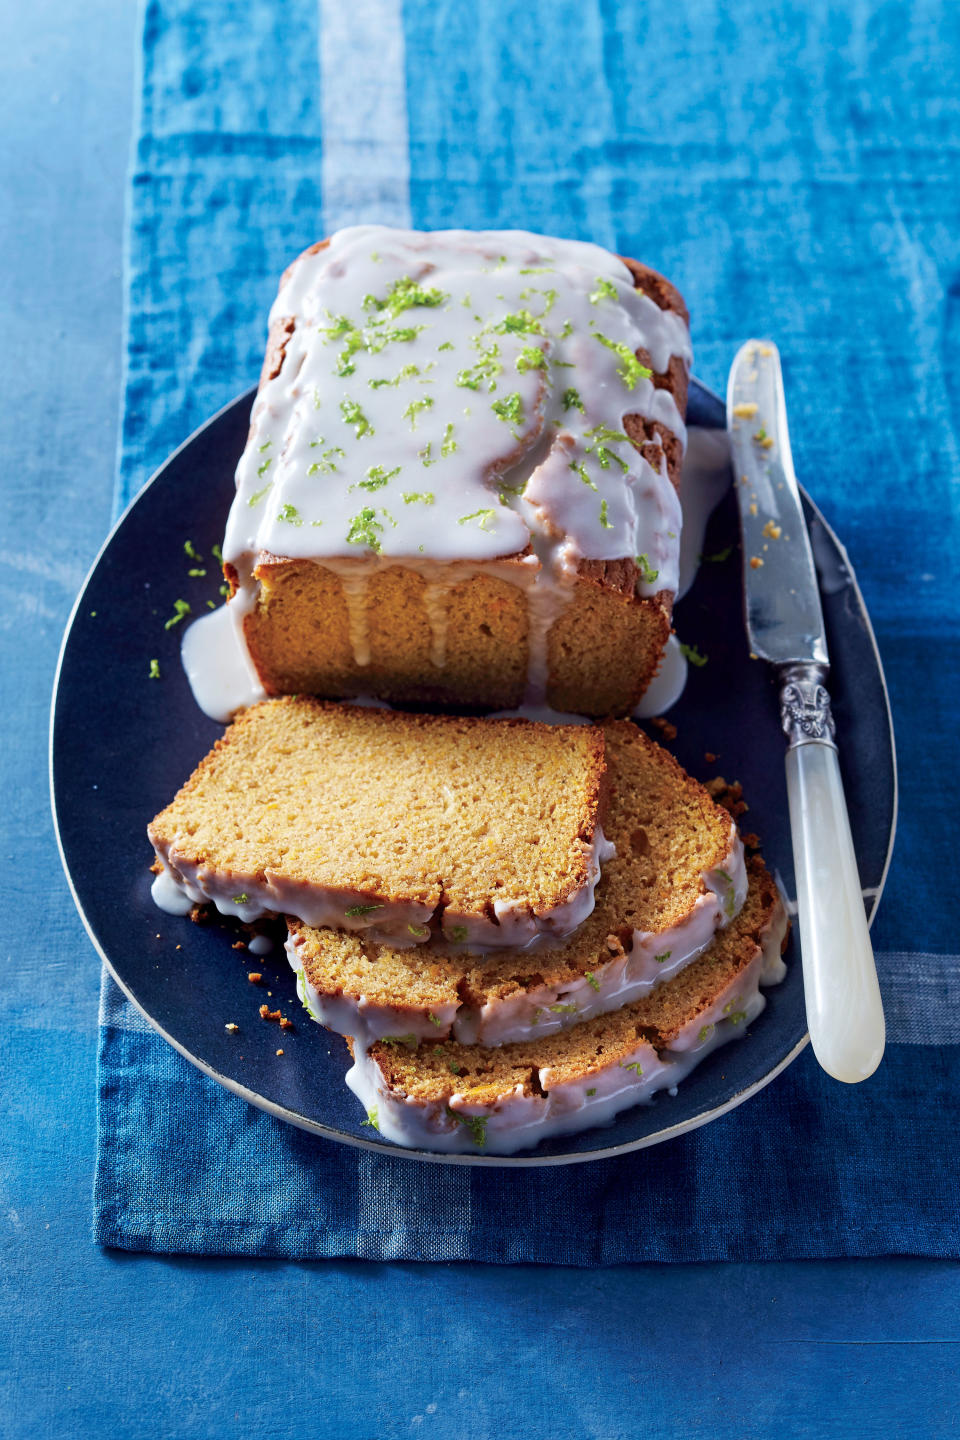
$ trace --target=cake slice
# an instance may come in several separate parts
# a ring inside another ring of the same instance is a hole
[[[687,309],[675,288],[655,271],[588,244],[514,231],[420,233],[367,225],[342,231],[306,250],[285,272],[271,313],[268,348],[222,549],[232,595],[224,612],[200,622],[195,634],[223,644],[222,618],[234,622],[266,693],[310,692],[334,698],[370,693],[391,701],[495,710],[546,700],[556,709],[600,716],[628,713],[659,666],[677,586],[681,519],[678,495],[690,355]],[[197,674],[209,668],[193,653]]]
[[[279,912],[318,925],[368,932],[413,950],[439,931],[452,940],[494,947],[519,944],[544,933],[561,936],[576,928],[591,911],[600,862],[608,850],[603,837],[605,739],[599,727],[405,714],[384,709],[333,705],[305,697],[286,697],[252,707],[233,723],[170,804],[147,827],[161,867],[154,898],[181,909],[211,900],[221,912],[246,921]]]
[[[490,1050],[446,1040],[416,1047],[381,1039],[368,1048],[353,1044],[354,1062],[346,1081],[367,1110],[369,1123],[392,1142],[429,1151],[507,1154],[533,1146],[549,1136],[573,1133],[610,1120],[627,1107],[649,1100],[656,1091],[675,1087],[713,1048],[743,1033],[766,1005],[759,986],[779,982],[785,972],[781,956],[789,926],[777,889],[758,857],[751,860],[748,900],[734,922],[683,972],[636,1003],[555,1036]]]
[[[367,1042],[385,1036],[432,1040],[451,1033],[462,1042],[494,1045],[549,1034],[634,1000],[686,966],[738,912],[747,890],[742,849],[729,814],[660,747],[628,720],[605,725],[608,797],[603,836],[616,853],[605,860],[592,914],[563,942],[533,944],[524,949],[483,953],[464,936],[464,944],[435,939],[415,952],[342,931],[289,921],[288,953],[306,1006],[325,1026]],[[461,836],[451,833],[449,844],[456,851]]]

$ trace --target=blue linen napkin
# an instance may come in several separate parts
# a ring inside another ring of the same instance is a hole
[[[960,14],[935,0],[904,4],[797,7],[782,3],[655,0],[641,8],[592,0],[501,0],[482,8],[414,0],[149,0],[144,13],[141,89],[129,221],[126,389],[116,497],[119,509],[175,445],[258,374],[267,312],[282,267],[308,243],[344,224],[368,219],[423,228],[513,226],[589,238],[658,266],[680,283],[692,310],[698,375],[717,386],[744,335],[773,329],[785,354],[798,468],[850,547],[878,632],[899,725],[903,807],[897,856],[874,932],[891,1041],[880,1073],[863,1087],[842,1088],[819,1073],[808,1052],[743,1110],[655,1150],[560,1170],[512,1171],[423,1166],[323,1142],[246,1105],[201,1075],[160,1039],[104,975],[101,1009],[95,1239],[127,1249],[198,1253],[573,1263],[905,1254],[960,1256],[955,1143],[960,1119],[960,966],[954,926],[952,775],[960,652],[957,587],[950,563],[960,541],[958,340],[960,336],[960,174],[949,163],[960,118]]]

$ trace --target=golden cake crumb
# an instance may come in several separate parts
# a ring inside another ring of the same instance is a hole
[[[238,1032],[239,1026],[235,1023],[232,1022],[225,1024],[225,1030],[229,1033],[234,1034]]]
[[[751,418],[757,414],[759,408],[757,402],[742,402],[734,405],[733,410],[733,414],[739,418]]]
[[[758,556],[752,556],[750,559],[750,564],[751,568],[756,569],[760,568],[765,564],[762,558]]]
[[[259,984],[262,980],[262,974],[259,972],[248,972],[247,978],[250,983]]]

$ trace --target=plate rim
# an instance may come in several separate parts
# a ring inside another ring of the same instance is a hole
[[[330,1141],[383,1155],[425,1163],[514,1168],[541,1168],[606,1160],[641,1150],[690,1133],[736,1109],[776,1079],[798,1057],[810,1042],[807,1032],[771,1070],[720,1105],[638,1139],[587,1152],[558,1155],[493,1155],[444,1153],[406,1147],[347,1134],[289,1110],[221,1072],[179,1042],[140,1004],[119,974],[95,934],[77,892],[64,849],[58,816],[54,769],[54,732],[62,666],[72,631],[91,580],[129,514],[179,454],[237,404],[256,396],[255,385],[223,404],[166,456],[117,517],[87,570],[65,624],[53,679],[48,732],[48,782],[53,828],[61,864],[74,905],[94,949],[119,989],[159,1036],[203,1074],[248,1103],[296,1128]],[[872,927],[886,884],[895,844],[899,812],[899,779],[894,727],[888,685],[871,618],[848,552],[816,503],[801,485],[800,493],[842,557],[863,618],[884,697],[891,758],[892,810],[885,860],[876,892],[870,899],[868,926]],[[722,397],[692,374],[689,383],[722,408]]]

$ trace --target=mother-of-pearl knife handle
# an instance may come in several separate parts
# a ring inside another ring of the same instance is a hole
[[[824,684],[826,668],[812,663],[782,667],[781,718],[789,741],[786,770],[795,867],[807,1020],[813,1049],[821,1066],[834,1078],[849,1083],[861,1082],[876,1070],[885,1046],[885,1023],[840,772],[829,695]]]

